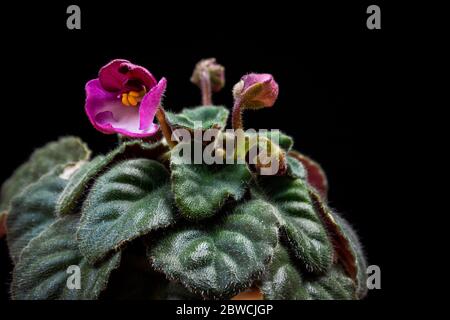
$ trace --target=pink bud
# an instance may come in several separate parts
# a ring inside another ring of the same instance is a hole
[[[256,109],[273,106],[278,96],[279,89],[277,84],[271,74],[257,74],[253,73],[243,76],[241,79],[233,88],[233,94],[236,101],[240,101],[240,103],[243,108]]]
[[[197,63],[191,78],[191,82],[195,84],[201,88],[201,81],[202,73],[206,73],[210,77],[211,87],[212,92],[218,92],[224,87],[225,83],[225,68],[221,65],[217,63],[215,58],[211,58],[207,59],[204,59]]]

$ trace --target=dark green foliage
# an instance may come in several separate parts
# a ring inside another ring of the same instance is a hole
[[[186,218],[194,220],[198,220],[209,217],[215,214],[225,203],[228,199],[240,200],[243,196],[251,176],[250,172],[245,164],[214,165],[198,164],[184,164],[180,159],[177,152],[172,152],[171,166],[172,188],[177,206],[180,210],[182,215]]]
[[[14,299],[228,299],[249,289],[261,291],[265,299],[347,299],[362,298],[366,293],[366,263],[358,238],[348,223],[329,208],[326,202],[327,181],[319,164],[293,150],[293,139],[283,133],[270,131],[261,135],[278,142],[281,148],[280,157],[286,156],[287,169],[278,176],[263,176],[251,172],[246,164],[187,164],[180,160],[178,146],[171,150],[159,135],[151,141],[121,139],[123,143],[106,155],[100,155],[88,162],[90,153],[79,139],[71,137],[54,142],[35,152],[27,163],[21,166],[2,187],[0,217],[7,212],[8,244],[15,265],[11,290]],[[184,109],[181,114],[165,113],[171,129],[184,128],[193,131],[195,121],[202,121],[201,129],[225,129],[229,111],[223,107],[204,106],[192,109]],[[76,265],[81,269],[81,290],[69,289],[67,267]]]
[[[288,155],[287,158],[288,165],[288,169],[287,174],[294,178],[299,178],[305,180],[306,180],[307,176],[307,172],[302,163],[293,157]]]
[[[127,141],[120,145],[120,146],[104,156],[100,155],[95,158],[90,162],[82,166],[70,179],[66,188],[65,188],[58,201],[58,213],[62,215],[76,212],[77,207],[83,199],[90,187],[93,180],[114,164],[119,161],[132,158],[146,158],[155,159],[164,153],[168,151],[168,147],[159,142],[152,144],[144,143],[140,141]]]
[[[28,185],[38,180],[43,175],[53,169],[58,165],[62,165],[90,159],[90,151],[84,143],[79,139],[75,137],[64,137],[55,142],[49,143],[35,151],[26,163],[22,164],[2,186],[0,198],[0,211],[7,210],[9,204],[13,197],[17,195]]]
[[[108,171],[95,182],[86,200],[82,213],[82,217],[78,234],[81,252],[92,262],[97,262],[112,250],[116,250],[125,243],[156,229],[168,226],[175,221],[172,196],[170,190],[169,173],[161,164],[153,160],[145,159],[134,159],[124,161],[116,165]]]
[[[355,298],[355,289],[353,281],[336,265],[332,267],[327,274],[318,276],[302,275],[302,271],[295,265],[294,261],[290,258],[289,253],[281,244],[276,248],[276,252],[273,261],[262,278],[262,282],[261,289],[263,292],[265,299],[272,300],[346,300]]]
[[[79,201],[86,189],[86,186],[97,173],[104,160],[104,156],[98,156],[91,161],[82,165],[71,177],[63,191],[60,195],[57,204],[57,213],[62,216],[68,214],[75,213],[76,207]]]
[[[350,300],[355,299],[355,292],[354,283],[351,278],[347,276],[339,266],[333,266],[328,273],[312,279],[305,281],[305,288],[308,293],[308,299],[313,300]]]
[[[172,127],[177,128],[185,128],[191,130],[195,130],[195,122],[197,122],[201,125],[198,129],[206,130],[214,128],[217,129],[221,129],[225,128],[227,120],[229,113],[228,109],[222,106],[200,106],[200,107],[185,109],[179,114],[175,114],[170,112],[166,112],[166,116],[168,121]]]
[[[265,299],[272,300],[297,300],[306,299],[308,295],[305,289],[301,275],[290,259],[288,251],[280,244],[276,247],[276,252],[273,261],[268,268],[262,279],[261,289],[264,295]]]
[[[165,273],[169,278],[180,281],[192,291],[209,298],[228,298],[249,286],[263,271],[273,254],[278,241],[277,223],[273,206],[261,200],[252,200],[238,206],[220,221],[213,224],[193,225],[186,226],[166,234],[157,242],[149,248],[149,256],[155,268]]]
[[[45,229],[56,218],[55,207],[57,199],[66,184],[67,181],[60,178],[61,168],[56,169],[40,178],[38,181],[30,185],[18,196],[13,199],[7,221],[7,227],[8,231],[7,238],[10,254],[14,263],[17,263],[23,249],[29,242],[33,238]]]
[[[116,253],[98,264],[92,265],[81,254],[78,248],[75,233],[80,215],[69,215],[57,220],[30,242],[24,250],[20,260],[15,267],[12,285],[12,298],[25,300],[36,299],[60,299],[67,300],[96,299],[102,290],[106,288],[111,271],[119,266],[121,253]],[[78,266],[80,270],[81,289],[69,289],[67,283],[70,275],[67,271],[70,266]]]
[[[306,271],[319,273],[324,272],[330,267],[332,260],[332,247],[325,229],[317,213],[315,212],[312,201],[308,193],[306,182],[301,179],[293,179],[287,176],[260,177],[258,183],[261,191],[256,190],[254,195],[263,197],[277,208],[277,217],[280,223],[283,233],[286,238],[296,257],[302,261]]]

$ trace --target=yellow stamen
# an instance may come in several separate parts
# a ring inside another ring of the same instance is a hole
[[[126,106],[130,106],[129,101],[128,103],[128,98],[126,93],[123,93],[122,96],[122,100],[121,98],[122,104],[124,104]]]
[[[128,95],[128,101],[132,106],[136,106],[138,104],[138,100],[133,96],[132,96],[130,92]]]
[[[133,97],[139,97],[140,95],[140,93],[135,91],[130,91],[128,94]]]
[[[139,92],[135,91],[131,91],[127,93],[123,93],[122,96],[121,100],[124,106],[137,106],[140,101],[141,101],[143,97],[146,93],[146,89],[145,88]]]

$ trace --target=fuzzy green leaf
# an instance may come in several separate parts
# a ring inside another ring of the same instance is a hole
[[[90,156],[90,151],[84,143],[79,138],[73,137],[63,137],[57,141],[49,143],[35,151],[26,163],[22,164],[4,184],[1,189],[0,200],[0,211],[7,209],[13,197],[20,193],[28,185],[36,181],[42,176],[54,168],[58,165],[63,165],[84,160],[88,160]]]
[[[20,261],[16,266],[13,274],[12,291],[12,298],[24,300],[47,299],[75,300],[88,299],[96,299],[107,284],[111,271],[119,266],[121,252],[116,253],[95,266],[88,263],[87,259],[82,256],[78,248],[75,236],[76,228],[80,215],[70,215],[57,220],[38,236],[32,240],[24,250]],[[69,289],[68,284],[74,284],[69,277],[75,273],[68,272],[69,266],[78,266],[80,270],[80,289]]]
[[[220,221],[201,225],[186,226],[165,235],[154,244],[149,247],[149,256],[155,268],[165,273],[168,278],[179,281],[193,292],[208,298],[227,298],[250,286],[253,281],[263,272],[266,265],[272,257],[278,241],[277,220],[273,213],[277,210],[263,200],[253,200],[239,205],[229,214],[224,216]]]
[[[199,129],[205,130],[213,128],[217,129],[221,129],[225,128],[229,112],[226,107],[220,106],[199,106],[201,107],[183,109],[181,113],[177,114],[170,112],[166,112],[166,116],[168,121],[172,127],[177,128],[186,128],[190,130],[196,129],[194,122],[201,122],[198,128]]]
[[[279,133],[273,133],[270,135],[269,136],[273,141],[277,134],[278,136],[279,146],[285,150],[287,153],[293,146],[294,142],[293,138],[281,132],[277,132]]]
[[[274,176],[270,177],[260,177],[258,184],[263,193],[254,192],[255,197],[262,196],[279,210],[277,216],[280,222],[282,230],[297,258],[302,261],[305,269],[310,272],[324,272],[331,266],[332,260],[332,246],[325,229],[318,215],[315,211],[312,201],[309,195],[306,183],[301,179],[293,179],[288,176]]]
[[[124,142],[120,146],[104,156],[99,156],[95,158],[90,162],[84,165],[71,177],[69,182],[58,200],[57,213],[63,215],[77,212],[78,207],[89,190],[95,177],[102,174],[110,167],[121,160],[135,158],[148,158],[155,159],[169,149],[161,143],[149,144],[135,139],[135,141]]]
[[[183,164],[177,152],[173,152],[171,158],[172,184],[172,188],[177,206],[185,218],[196,220],[202,219],[213,216],[229,199],[240,200],[244,194],[251,176],[250,172],[245,164],[230,164],[218,165],[196,164]]]
[[[33,238],[45,229],[56,218],[55,210],[56,202],[67,182],[59,177],[61,171],[60,167],[43,176],[37,181],[26,188],[20,195],[13,198],[10,211],[7,218],[7,224],[8,234],[7,238],[10,254],[14,263],[17,263],[23,249],[29,242]]]
[[[78,204],[80,199],[87,188],[88,183],[90,182],[93,177],[95,177],[99,170],[101,170],[101,166],[105,165],[104,156],[98,156],[91,161],[85,164],[74,173],[70,178],[66,186],[60,196],[57,202],[57,214],[62,216],[67,214],[74,213]]]
[[[262,279],[261,289],[264,294],[265,299],[272,300],[347,300],[355,298],[354,294],[355,290],[353,282],[344,272],[339,266],[333,266],[325,275],[304,277],[301,272],[290,258],[288,251],[280,244],[276,249],[273,261],[265,273]]]
[[[306,170],[302,163],[293,157],[288,155],[287,157],[288,169],[287,174],[294,178],[299,178],[305,180],[307,176]]]
[[[153,160],[145,159],[134,159],[124,161],[116,165],[96,180],[86,199],[82,214],[78,235],[80,243],[80,250],[91,262],[95,262],[102,258],[111,251],[120,248],[123,244],[148,233],[153,230],[170,225],[175,221],[172,196],[170,190],[169,174],[163,165]]]
[[[315,278],[309,279],[304,281],[305,288],[308,293],[308,299],[313,300],[351,300],[355,299],[355,287],[352,279],[348,277],[342,269],[337,266],[333,266],[327,274]]]
[[[286,249],[280,244],[276,248],[274,257],[272,262],[263,276],[261,288],[265,298],[269,300],[302,300],[307,299],[308,295],[305,289],[301,275],[292,262]]]

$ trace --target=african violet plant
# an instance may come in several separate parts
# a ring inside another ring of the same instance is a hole
[[[98,78],[87,82],[85,111],[94,128],[105,134],[118,134],[118,146],[109,153],[93,157],[85,143],[74,137],[64,137],[35,151],[27,162],[19,167],[3,185],[1,191],[1,235],[6,234],[11,257],[14,264],[11,292],[12,299],[345,299],[358,299],[365,295],[365,260],[357,237],[348,223],[327,205],[327,181],[324,173],[317,163],[294,149],[292,138],[280,132],[244,133],[244,143],[239,152],[221,144],[213,148],[214,159],[238,160],[208,164],[182,161],[180,148],[188,143],[174,132],[183,129],[195,138],[195,131],[217,130],[214,142],[236,140],[234,134],[224,131],[229,113],[228,108],[212,105],[212,93],[221,90],[224,85],[224,69],[212,58],[198,63],[190,80],[202,90],[202,105],[176,114],[164,110],[161,103],[166,86],[166,79],[156,80],[148,70],[124,60],[115,60],[100,69]],[[270,74],[248,74],[233,89],[235,102],[232,113],[232,129],[243,129],[242,111],[273,106],[278,95],[278,85]],[[266,165],[259,157],[248,157],[255,146],[268,152],[270,164],[276,164],[276,174],[261,174]],[[208,147],[201,141],[201,152]]]

